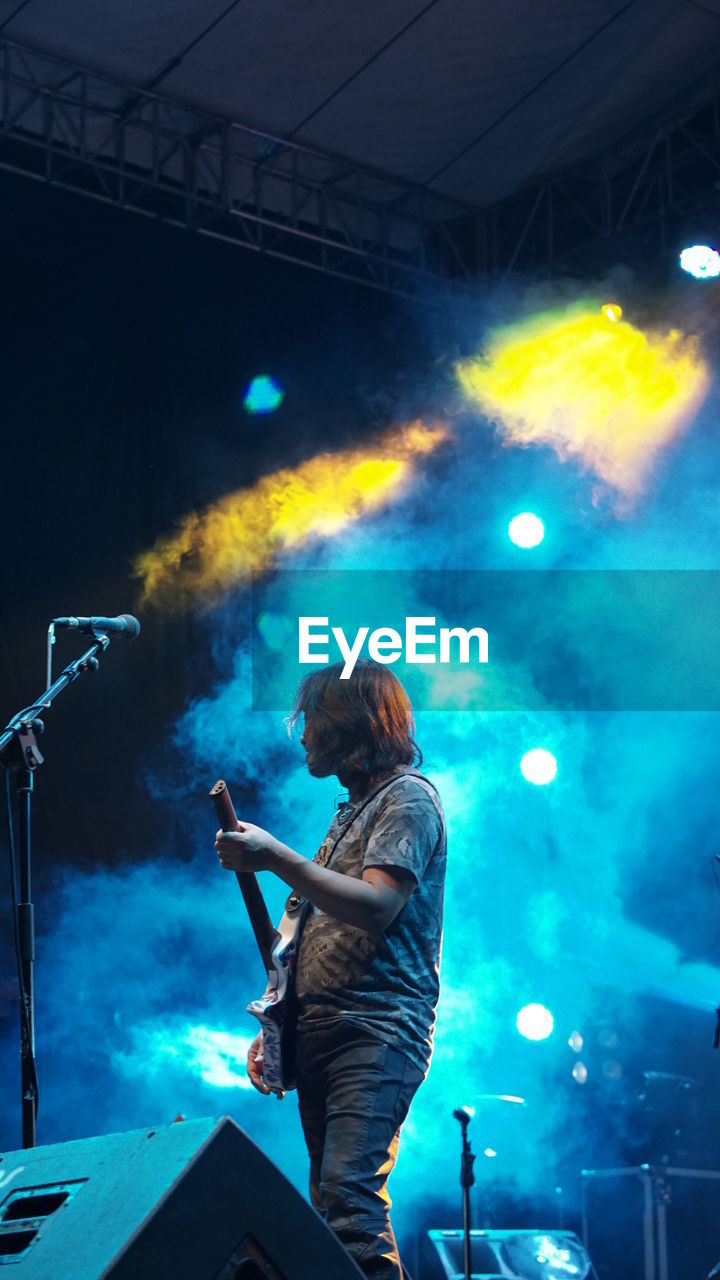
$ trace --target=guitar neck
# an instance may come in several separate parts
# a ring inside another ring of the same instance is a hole
[[[236,877],[243,896],[253,932],[266,970],[272,970],[272,951],[277,935],[268,912],[259,886],[255,874],[250,872],[236,872]],[[223,780],[219,780],[210,791],[217,817],[223,831],[228,832],[237,830],[237,819],[226,784]]]
[[[277,935],[266,907],[261,891],[254,873],[236,873],[236,877],[245,902],[251,925],[265,970],[270,972],[272,968],[272,951]]]

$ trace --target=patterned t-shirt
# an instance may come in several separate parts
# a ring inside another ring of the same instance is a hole
[[[362,804],[341,806],[315,859],[323,863],[329,850],[341,834],[330,861],[331,869],[360,879],[365,867],[395,867],[410,871],[417,885],[393,922],[379,936],[339,920],[311,906],[302,933],[296,973],[300,1031],[330,1026],[339,1018],[362,1027],[370,1034],[395,1045],[423,1070],[429,1062],[438,993],[446,853],[445,828],[441,804],[433,787],[415,771],[405,770],[369,802],[353,823],[352,817]]]

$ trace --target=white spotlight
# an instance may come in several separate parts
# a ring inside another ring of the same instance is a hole
[[[508,528],[508,535],[514,544],[524,549],[529,549],[538,545],[544,539],[544,524],[534,513],[524,512],[515,516],[510,522]]]
[[[516,1028],[524,1038],[536,1041],[547,1039],[552,1033],[554,1028],[554,1019],[552,1013],[543,1005],[536,1003],[532,1003],[523,1007],[519,1012],[516,1019]]]
[[[520,767],[523,777],[529,782],[537,786],[547,785],[555,779],[557,772],[557,762],[555,757],[550,751],[543,748],[534,748],[525,753],[520,762]]]
[[[683,249],[678,258],[682,269],[698,279],[714,278],[720,275],[720,255],[717,250],[705,245],[695,245]]]

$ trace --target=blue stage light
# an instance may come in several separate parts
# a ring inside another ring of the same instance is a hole
[[[680,266],[685,271],[698,279],[714,278],[720,275],[720,255],[717,250],[707,245],[693,245],[682,250],[679,257]]]
[[[544,524],[534,513],[524,512],[515,516],[510,522],[508,528],[508,535],[514,544],[524,549],[529,549],[538,545],[544,539]]]
[[[271,377],[266,374],[254,377],[246,389],[243,401],[244,409],[252,415],[263,415],[275,411],[279,406],[284,398],[284,392],[278,383]]]
[[[520,762],[520,767],[523,777],[529,782],[536,786],[547,785],[555,779],[557,772],[557,762],[555,757],[550,751],[543,748],[534,748],[525,753]]]
[[[535,1041],[540,1041],[546,1039],[552,1034],[554,1027],[554,1019],[552,1013],[543,1005],[536,1003],[532,1003],[523,1007],[519,1012],[516,1019],[516,1028],[524,1038]]]

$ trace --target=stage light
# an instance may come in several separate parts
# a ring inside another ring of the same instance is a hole
[[[278,383],[271,377],[266,374],[254,377],[246,389],[243,401],[244,408],[250,415],[264,415],[275,411],[280,405],[284,397],[284,392]]]
[[[720,255],[718,251],[707,245],[695,245],[683,249],[679,256],[679,262],[682,269],[697,279],[704,279],[717,277],[720,273]]]
[[[524,512],[515,516],[510,522],[508,528],[508,535],[514,544],[524,549],[534,548],[543,540],[545,531],[543,523],[534,513]]]
[[[497,1158],[497,1151],[489,1147],[483,1151],[484,1156],[489,1159]]]
[[[524,1038],[534,1041],[540,1041],[546,1039],[552,1034],[554,1027],[554,1021],[552,1013],[543,1005],[536,1003],[532,1003],[523,1007],[519,1012],[516,1019],[516,1028]]]
[[[529,782],[537,786],[547,785],[555,779],[557,772],[557,761],[553,754],[544,748],[534,748],[525,753],[520,762],[520,767],[523,777]]]
[[[587,1067],[582,1062],[578,1061],[575,1064],[572,1070],[572,1075],[578,1084],[583,1085],[586,1083],[588,1074]]]
[[[622,317],[623,312],[621,306],[616,303],[605,303],[602,308],[602,313],[605,317],[605,318],[614,323],[619,321]]]
[[[580,1052],[584,1043],[582,1035],[577,1031],[573,1031],[570,1036],[568,1042],[569,1047],[576,1053]]]

